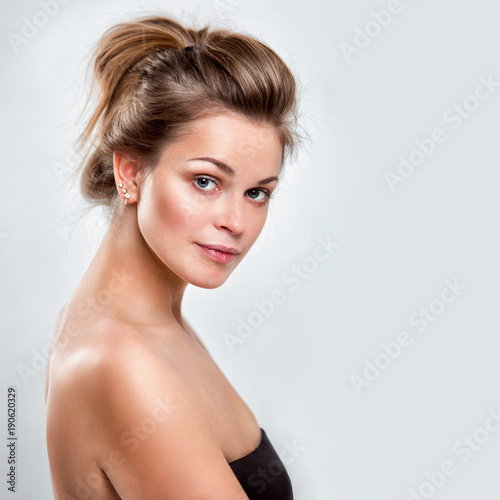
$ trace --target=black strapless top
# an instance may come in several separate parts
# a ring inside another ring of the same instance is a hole
[[[283,464],[268,438],[264,430],[260,427],[262,436],[260,444],[254,451],[243,457],[228,463],[250,500],[293,500],[293,494],[291,481]]]

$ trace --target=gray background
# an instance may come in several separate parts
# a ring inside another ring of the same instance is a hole
[[[282,55],[302,82],[302,123],[311,138],[288,171],[263,232],[248,257],[219,290],[187,289],[184,311],[226,375],[250,407],[287,465],[298,500],[367,500],[410,499],[410,488],[439,500],[497,499],[500,493],[500,432],[483,430],[489,414],[499,409],[498,310],[500,271],[498,257],[500,86],[479,102],[472,97],[482,77],[500,83],[500,10],[494,1],[380,1],[175,1],[66,1],[26,43],[12,43],[27,21],[43,21],[42,1],[2,2],[0,20],[2,177],[0,230],[2,337],[0,389],[2,449],[6,450],[6,389],[13,384],[18,389],[18,499],[53,499],[45,443],[44,354],[56,315],[85,270],[105,229],[98,211],[87,213],[67,181],[73,165],[71,150],[82,93],[84,57],[102,31],[115,22],[160,8],[188,23],[227,25],[258,35]],[[384,174],[397,171],[400,155],[406,158],[438,127],[447,138],[392,192]],[[276,288],[287,297],[231,352],[223,335],[235,335],[241,320],[259,320],[257,304],[269,299]],[[438,470],[447,459],[456,467],[440,487],[425,486],[426,474]],[[404,330],[413,343],[401,348],[397,359],[384,358],[382,343],[389,345]],[[366,28],[374,36],[350,58],[341,50]],[[387,366],[356,392],[352,376],[363,377],[368,362]],[[324,262],[313,259],[319,237],[339,245]],[[399,11],[382,30],[373,23],[374,13],[390,7]],[[447,279],[463,287],[453,302],[440,300]],[[295,265],[307,269],[295,290],[287,279]],[[419,329],[420,307],[430,307],[435,316]],[[453,106],[463,103],[471,110],[459,125]],[[472,435],[475,450],[466,456],[463,439]],[[3,450],[0,464],[3,479],[7,469]],[[1,495],[9,498],[6,484],[2,478]],[[284,450],[296,443],[293,459]],[[27,367],[33,370],[28,379],[20,373]]]

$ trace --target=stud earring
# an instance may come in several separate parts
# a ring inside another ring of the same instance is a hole
[[[124,206],[128,205],[127,204],[127,202],[130,196],[127,192],[127,189],[125,188],[123,188],[123,184],[121,181],[119,184],[120,189],[121,187],[124,194],[125,199]]]

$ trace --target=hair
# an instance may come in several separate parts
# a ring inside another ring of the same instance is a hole
[[[223,112],[236,112],[258,123],[272,125],[278,134],[283,152],[281,167],[294,152],[300,137],[296,130],[297,120],[297,85],[291,70],[273,50],[253,36],[224,29],[210,29],[208,25],[198,30],[185,27],[173,19],[160,16],[150,16],[112,26],[99,39],[90,62],[92,77],[88,104],[97,85],[99,90],[93,111],[78,140],[80,151],[87,148],[81,164],[80,189],[85,199],[95,204],[110,207],[119,198],[114,177],[113,154],[117,150],[137,160],[143,168],[152,169],[156,166],[163,148],[187,129],[190,122],[208,115]]]

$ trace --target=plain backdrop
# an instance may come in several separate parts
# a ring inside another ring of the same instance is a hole
[[[1,118],[0,256],[2,264],[0,307],[2,335],[0,388],[1,498],[53,499],[45,440],[44,357],[56,315],[85,271],[106,229],[100,211],[84,211],[76,188],[67,182],[74,167],[73,142],[82,92],[84,65],[89,49],[106,27],[133,16],[160,10],[190,24],[234,27],[262,38],[289,63],[301,83],[301,122],[310,139],[287,170],[281,189],[272,201],[267,224],[251,252],[222,287],[210,291],[189,286],[184,299],[184,312],[232,384],[248,404],[287,465],[297,500],[398,500],[428,498],[443,500],[498,499],[500,492],[500,415],[499,311],[500,103],[500,7],[490,0],[299,1],[294,0],[60,1],[10,0],[0,6]],[[17,388],[17,494],[7,492],[7,387]],[[240,340],[232,349],[226,339]]]

